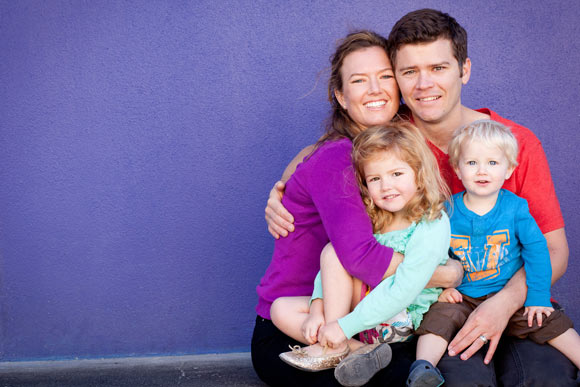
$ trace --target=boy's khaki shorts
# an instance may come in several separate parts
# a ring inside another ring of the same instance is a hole
[[[463,302],[457,304],[440,302],[433,304],[425,315],[420,326],[415,333],[418,335],[423,335],[428,333],[432,333],[442,337],[448,342],[450,341],[464,324],[471,312],[481,303],[492,296],[493,294],[477,298],[473,298],[462,294]],[[528,338],[537,343],[542,344],[560,335],[574,326],[572,322],[561,310],[556,310],[548,317],[543,314],[542,326],[537,326],[537,320],[534,318],[532,327],[528,327],[528,317],[523,315],[524,309],[522,306],[512,317],[508,323],[504,334],[521,338]]]

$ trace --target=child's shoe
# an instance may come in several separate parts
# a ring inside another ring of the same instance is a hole
[[[315,372],[330,369],[335,367],[349,354],[349,347],[347,345],[344,351],[338,353],[326,354],[322,354],[318,356],[314,356],[307,353],[304,349],[297,345],[293,347],[289,347],[293,350],[279,354],[281,360],[294,367],[306,371]]]
[[[436,387],[440,386],[444,383],[444,379],[442,375],[438,369],[429,362],[425,360],[417,360],[412,363],[406,385],[409,387]]]
[[[390,346],[386,343],[376,343],[363,346],[354,351],[338,364],[334,372],[335,377],[340,384],[344,386],[361,386],[365,384],[379,371],[387,366],[390,362],[392,358],[392,352]]]

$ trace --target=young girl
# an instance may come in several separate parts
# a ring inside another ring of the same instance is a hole
[[[345,357],[335,371],[335,376],[344,385],[363,385],[379,370],[387,366],[391,355],[390,349],[386,343],[408,339],[405,331],[419,326],[422,316],[437,299],[441,289],[424,289],[437,266],[446,262],[450,238],[449,220],[442,205],[449,196],[447,188],[441,179],[435,159],[419,131],[410,123],[401,122],[368,129],[357,135],[353,143],[352,157],[362,198],[372,222],[376,239],[401,254],[397,260],[394,256],[382,282],[373,290],[346,272],[330,243],[323,251],[321,257],[321,271],[316,279],[311,305],[309,297],[284,297],[276,299],[271,308],[272,322],[283,332],[298,341],[312,345],[281,354],[281,359],[298,368],[315,371],[332,368]],[[364,345],[350,337],[371,327],[373,332],[364,336],[372,345]],[[350,350],[354,351],[345,358]]]

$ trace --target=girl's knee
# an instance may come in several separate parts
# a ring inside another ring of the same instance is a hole
[[[325,262],[333,261],[338,260],[338,257],[336,253],[334,248],[331,243],[328,243],[323,249],[321,253],[321,265]]]
[[[270,311],[271,320],[278,328],[280,322],[283,318],[284,316],[284,312],[286,301],[284,297],[280,297],[275,300],[274,301],[271,306]]]

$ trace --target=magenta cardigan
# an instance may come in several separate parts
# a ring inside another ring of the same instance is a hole
[[[352,141],[345,139],[327,142],[320,147],[305,161],[301,163],[288,181],[282,202],[285,207],[295,217],[295,231],[284,237],[276,240],[272,260],[257,288],[259,301],[255,311],[262,317],[270,320],[270,306],[276,298],[284,296],[311,296],[314,279],[320,267],[320,254],[323,248],[328,242],[332,243],[345,269],[355,277],[374,287],[379,284],[389,265],[393,252],[391,248],[379,244],[373,235],[372,225],[366,212],[357,186],[351,161]]]

